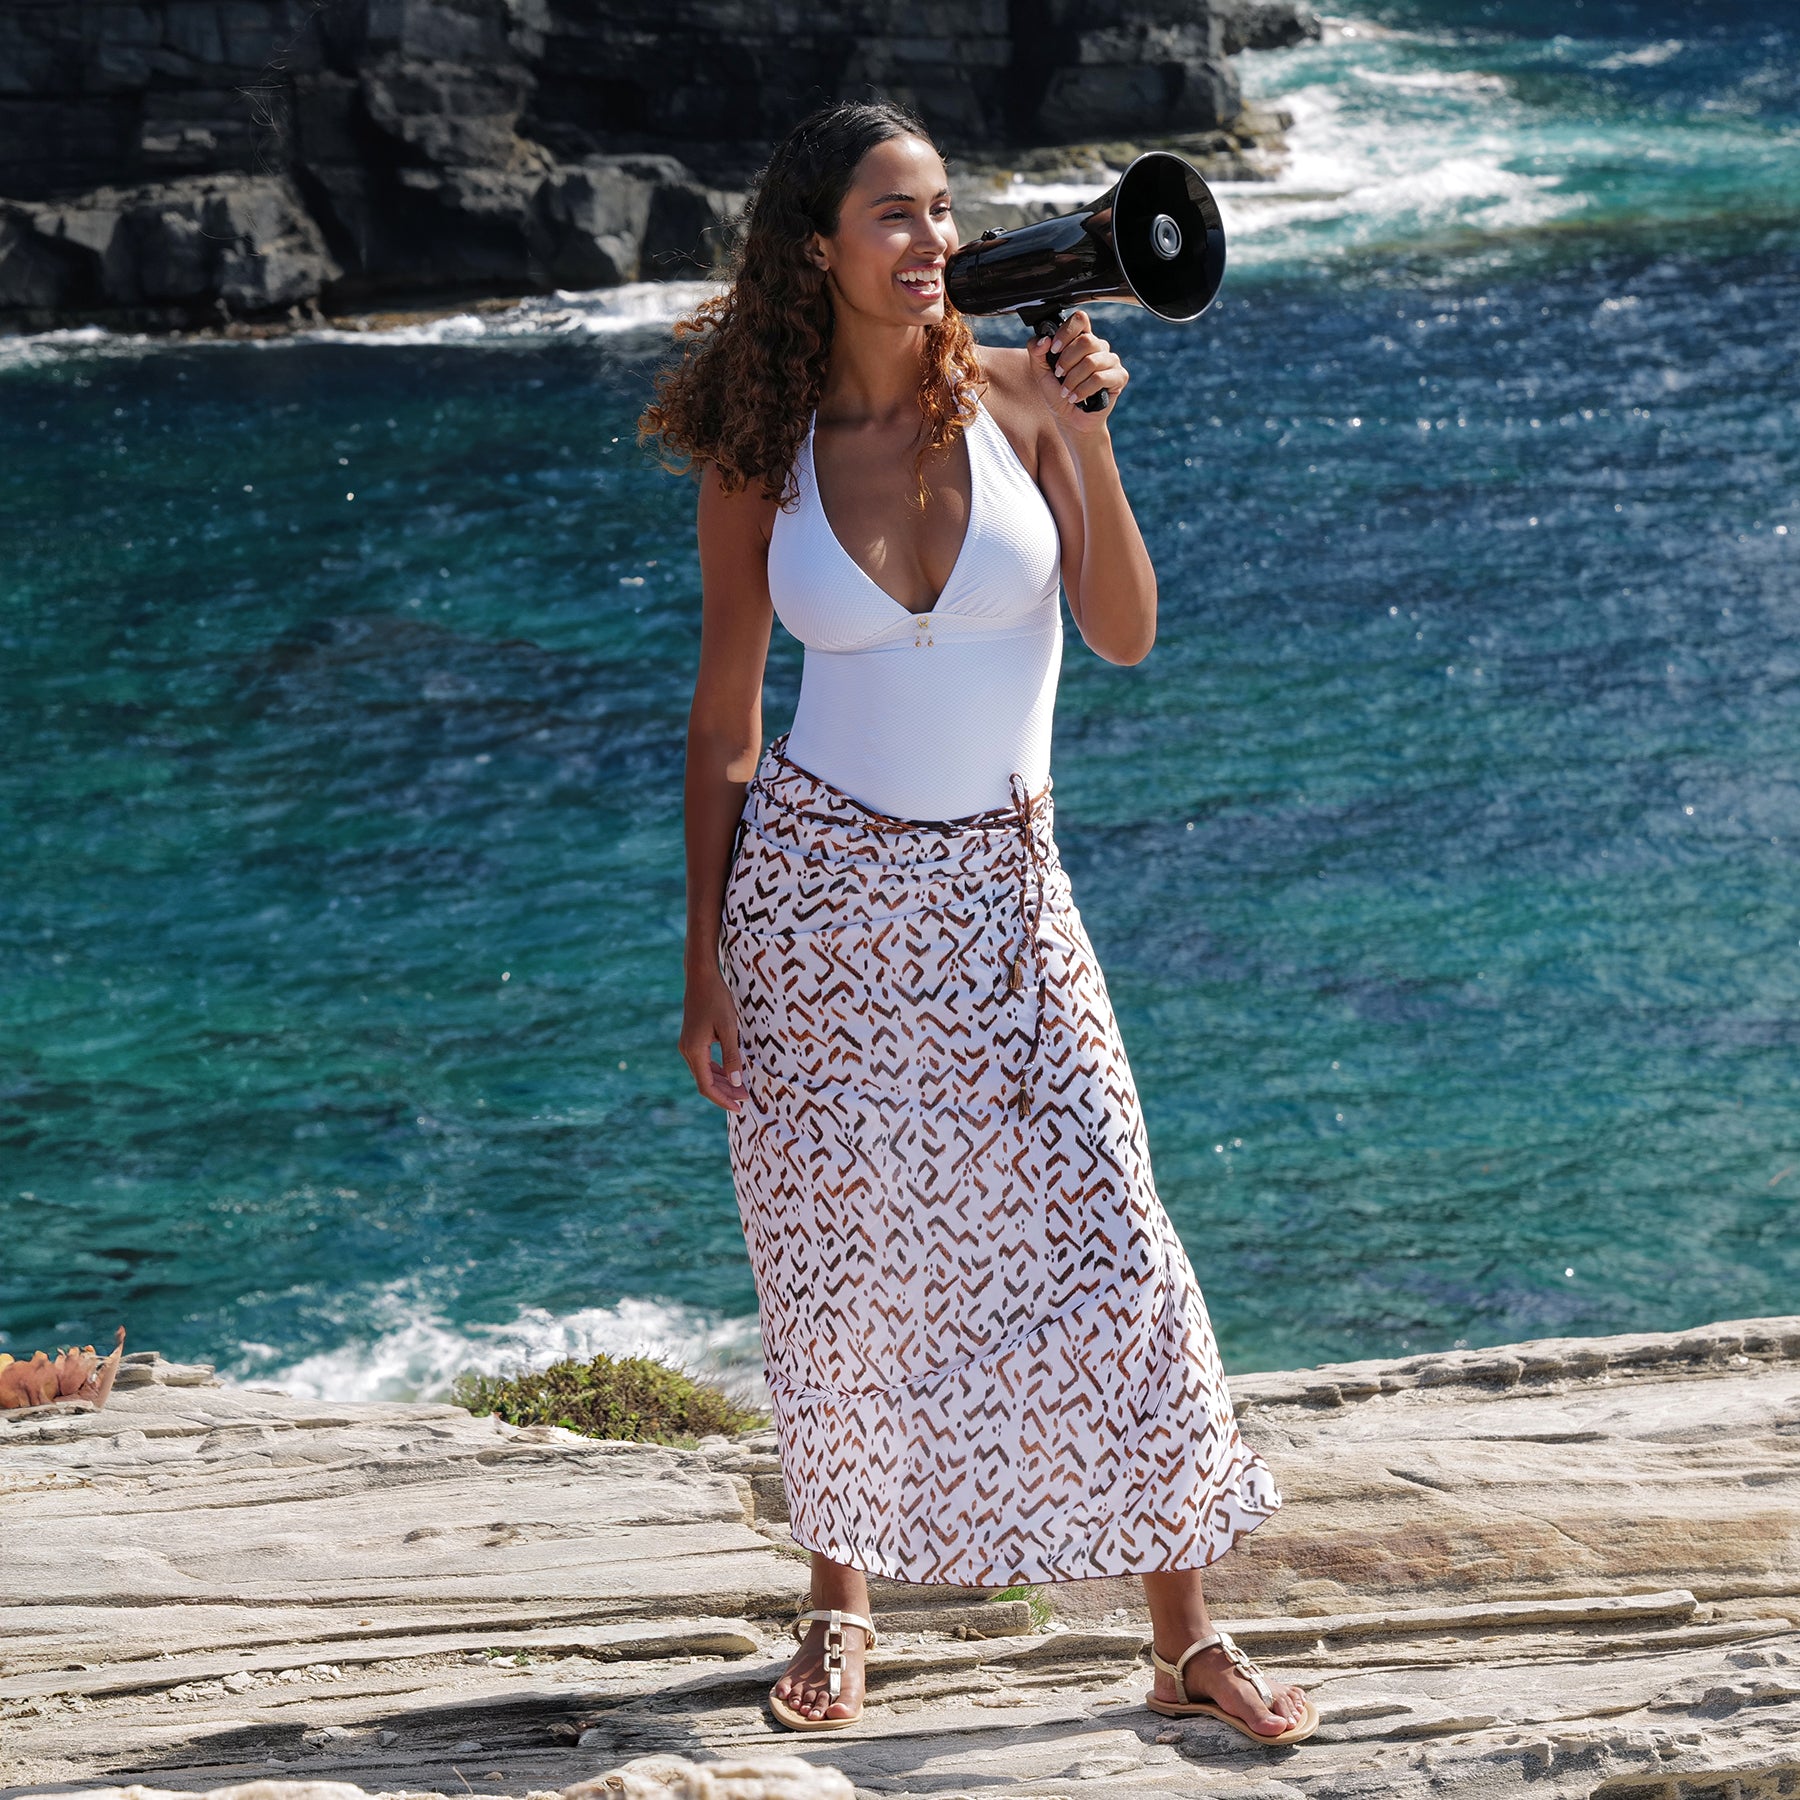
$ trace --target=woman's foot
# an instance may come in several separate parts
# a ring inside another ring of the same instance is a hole
[[[1189,1701],[1207,1700],[1242,1721],[1255,1734],[1272,1737],[1301,1722],[1307,1712],[1303,1690],[1291,1683],[1269,1682],[1273,1695],[1272,1706],[1265,1706],[1251,1680],[1235,1666],[1221,1644],[1215,1644],[1189,1658],[1182,1673]],[[1174,1677],[1158,1669],[1152,1692],[1157,1699],[1173,1703],[1182,1699]],[[1177,1645],[1172,1651],[1158,1643],[1156,1653],[1171,1662],[1177,1661],[1187,1644]]]
[[[864,1694],[864,1671],[865,1633],[861,1627],[846,1623],[842,1626],[843,1660],[839,1695],[835,1701],[830,1698],[824,1657],[827,1626],[821,1621],[814,1621],[790,1664],[771,1690],[791,1708],[807,1718],[854,1718],[860,1710]]]

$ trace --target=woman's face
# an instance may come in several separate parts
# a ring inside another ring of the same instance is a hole
[[[811,248],[814,261],[828,272],[838,302],[874,320],[908,327],[941,323],[945,309],[943,266],[958,244],[945,168],[934,148],[914,136],[898,136],[876,145],[862,156],[842,204],[835,236],[815,235]]]

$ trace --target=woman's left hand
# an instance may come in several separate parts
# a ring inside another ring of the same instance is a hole
[[[1080,435],[1105,432],[1118,397],[1130,378],[1118,356],[1095,334],[1085,310],[1075,309],[1049,339],[1035,338],[1030,345],[1039,388],[1065,434]],[[1104,409],[1086,412],[1075,403],[1103,390],[1109,396]],[[1052,374],[1045,357],[1047,347],[1052,351],[1058,372]]]

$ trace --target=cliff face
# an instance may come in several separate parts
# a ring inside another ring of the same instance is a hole
[[[960,144],[1048,143],[1222,127],[1237,116],[1241,95],[1227,56],[1244,46],[1289,43],[1319,31],[1303,8],[1273,0],[868,0],[788,13],[744,0],[546,0],[532,21],[542,43],[531,119],[535,134],[559,149],[598,147],[618,131],[654,133],[686,141],[720,138],[727,119],[745,139],[772,139],[822,95],[854,95],[874,89],[910,104],[947,138]]]
[[[1319,23],[1299,0],[856,0],[812,8],[728,0],[13,0],[0,16],[0,318],[21,325],[108,311],[175,325],[380,294],[587,287],[711,266],[722,253],[743,180],[778,133],[823,97],[880,93],[910,102],[958,149],[1230,128],[1241,109],[1230,53],[1316,36]]]

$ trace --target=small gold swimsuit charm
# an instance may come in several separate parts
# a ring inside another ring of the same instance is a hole
[[[1025,977],[1025,958],[1021,953],[1014,956],[1010,967],[1008,985],[1009,992],[1017,994],[1023,990]]]

